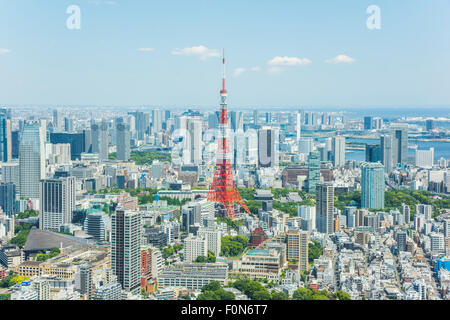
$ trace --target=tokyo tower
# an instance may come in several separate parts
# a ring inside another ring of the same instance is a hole
[[[207,196],[208,201],[221,203],[226,211],[226,215],[233,220],[235,219],[234,210],[234,205],[236,201],[249,215],[250,211],[242,199],[238,191],[234,182],[231,161],[231,157],[230,146],[228,138],[228,123],[227,100],[227,91],[225,87],[225,57],[223,53],[223,68],[222,89],[220,92],[221,97],[219,123],[218,151],[217,153],[214,177],[210,190]]]

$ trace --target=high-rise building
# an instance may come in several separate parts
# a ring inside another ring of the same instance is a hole
[[[19,178],[20,174],[19,168],[20,169],[18,160],[6,163],[2,163],[1,168],[2,175],[0,176],[2,177],[1,181],[4,183],[12,183],[17,186],[16,187],[16,192],[19,193],[20,187],[20,182]]]
[[[373,117],[369,116],[365,116],[367,117],[364,117],[364,130],[372,130],[373,126]]]
[[[243,131],[244,129],[244,115],[242,111],[231,111],[230,114],[231,125],[231,129],[235,131]]]
[[[100,212],[95,212],[87,215],[84,224],[84,229],[86,233],[91,236],[98,241],[104,241],[108,239],[107,231],[110,227],[111,222],[109,218],[105,212],[99,211]]]
[[[448,218],[444,220],[444,237],[446,238],[450,238],[450,218]]]
[[[135,118],[135,122],[138,140],[143,140],[145,139],[145,135],[147,131],[149,124],[149,114],[144,112],[136,111],[134,114]]]
[[[330,183],[319,183],[316,187],[316,225],[317,231],[321,233],[332,234],[334,230],[334,226],[333,222],[334,218],[334,186]]]
[[[257,109],[256,108],[253,112],[253,120],[255,125],[258,125],[259,119],[259,114]]]
[[[63,127],[62,116],[60,111],[56,109],[53,110],[53,115],[52,119],[53,125],[57,132],[61,132]]]
[[[230,140],[231,143],[232,141],[232,147],[229,147],[232,149],[233,153],[232,152],[233,160],[233,168],[236,169],[245,164],[247,164],[246,160],[247,156],[246,141],[246,137],[242,129],[239,130],[241,131],[236,131],[233,138],[233,135]]]
[[[320,182],[320,154],[317,152],[311,152],[308,157],[308,177],[306,183],[306,191],[314,193],[316,191],[316,187]]]
[[[392,145],[393,163],[394,165],[407,162],[408,154],[408,124],[395,123],[390,125],[391,133],[393,139],[392,141]]]
[[[404,218],[404,220],[405,224],[409,224],[410,220],[410,209],[409,205],[403,203],[401,206],[401,213]]]
[[[376,129],[377,130],[381,129],[383,126],[383,119],[379,117],[374,117],[372,123],[372,129]]]
[[[301,138],[299,142],[299,153],[309,154],[310,153],[313,151],[313,142],[312,138],[304,137],[305,138]]]
[[[15,215],[18,211],[16,207],[16,188],[15,184],[11,183],[1,183],[0,186],[0,206],[2,210],[6,215],[11,216]]]
[[[184,164],[195,164],[197,165],[202,163],[202,123],[201,119],[194,118],[190,118],[187,123],[188,129],[187,149],[185,154],[189,156],[185,158]]]
[[[190,263],[196,260],[199,256],[203,256],[206,257],[208,252],[207,240],[203,237],[198,237],[190,235],[190,236],[185,239],[184,242],[184,262]]]
[[[380,145],[372,145],[366,144],[366,150],[365,161],[368,162],[377,162],[381,161],[381,149]]]
[[[376,163],[368,162],[364,162],[360,164],[361,170],[361,175],[362,179],[361,183],[362,189],[361,208],[376,209],[384,209],[384,186],[385,184],[384,169],[383,165],[378,162]]]
[[[445,248],[444,235],[441,233],[434,232],[430,234],[431,248],[431,250],[432,252],[443,253],[445,252]]]
[[[86,141],[85,132],[81,133],[50,133],[50,142],[53,144],[70,144],[70,148],[71,160],[81,160],[81,153],[90,151],[86,147]]]
[[[380,226],[380,216],[377,214],[369,214],[364,217],[364,226],[367,227],[371,227],[374,232],[378,232],[378,230]]]
[[[12,142],[10,120],[8,119],[6,114],[2,113],[0,113],[0,162],[7,162],[11,161],[12,157]]]
[[[346,224],[347,228],[354,228],[356,227],[357,211],[356,207],[344,207],[344,214],[346,217]]]
[[[72,118],[66,118],[68,117],[64,118],[64,131],[67,133],[72,133],[74,130],[74,119]]]
[[[430,119],[428,120],[426,120],[426,130],[429,132],[433,130],[434,130],[435,126],[434,120]]]
[[[271,112],[265,112],[265,123],[268,125],[270,125],[272,120],[272,116]]]
[[[171,111],[169,110],[165,110],[164,113],[164,120],[166,123],[168,119],[169,120],[171,117]]]
[[[183,164],[187,165],[190,164],[201,164],[202,160],[202,120],[197,117],[193,117],[181,116],[176,118],[176,128],[179,136],[183,138],[183,152],[182,154]]]
[[[162,120],[163,115],[162,110],[158,109],[153,109],[152,112],[152,123],[153,133],[156,133],[162,131],[162,130],[163,118]]]
[[[79,291],[81,296],[85,296],[86,301],[87,300],[91,300],[93,297],[94,292],[93,279],[93,272],[92,267],[88,264],[83,264],[79,266],[78,267],[78,268],[75,279],[75,286],[78,290]]]
[[[259,167],[271,167],[275,166],[278,162],[276,146],[277,148],[278,131],[274,129],[265,128],[258,130],[258,161]]]
[[[369,213],[370,212],[366,209],[358,209],[356,213],[356,225],[354,226],[359,227],[364,226],[364,222],[365,216],[367,216]]]
[[[345,154],[346,150],[346,146],[345,137],[341,136],[336,136],[332,138],[332,147],[333,161],[333,165],[336,167],[341,167],[345,165],[346,160],[346,156]]]
[[[415,165],[418,167],[423,168],[430,169],[433,167],[434,161],[434,148],[430,148],[429,150],[422,150],[416,149],[415,156]]]
[[[299,206],[297,210],[298,210],[298,216],[302,218],[303,221],[308,221],[311,227],[311,230],[309,231],[316,230],[316,207],[306,206]],[[301,228],[304,230],[306,229]]]
[[[386,173],[390,174],[392,172],[394,164],[393,163],[392,136],[390,135],[384,135],[380,137],[380,159],[382,164],[384,165]]]
[[[12,159],[16,159],[19,158],[19,146],[20,142],[19,137],[20,131],[16,130],[11,132],[11,155]]]
[[[47,279],[43,278],[34,279],[31,285],[32,289],[38,294],[38,300],[42,301],[45,300],[50,300],[50,281]]]
[[[76,207],[75,205],[76,197],[75,185],[76,177],[68,177],[64,178],[40,180],[40,211],[39,228],[45,230],[52,230],[59,231],[61,226],[72,223],[72,214]]]
[[[141,266],[141,216],[140,212],[125,210],[119,207],[112,216],[111,252],[111,267],[119,282],[124,290],[135,293],[139,293],[140,288]]]
[[[120,119],[116,125],[116,134],[117,160],[125,161],[129,161],[130,159],[130,143],[131,135],[130,128],[129,124],[125,123],[122,118],[118,118]]]
[[[295,129],[296,133],[296,140],[297,144],[299,144],[301,139],[301,114],[302,113],[298,112],[294,115],[296,115]]]
[[[322,119],[321,124],[324,126],[332,126],[333,124],[333,117],[331,116],[326,112],[325,111],[322,115]]]
[[[164,264],[163,263],[164,260],[159,249],[151,246],[144,246],[141,250],[141,272],[142,276],[147,280],[153,278],[157,278],[163,269]]]
[[[287,260],[298,260],[299,271],[301,272],[305,271],[309,269],[308,254],[308,247],[309,239],[308,232],[300,230],[289,230],[287,233]]]
[[[9,240],[14,238],[15,230],[15,220],[14,216],[9,216],[1,212],[0,217],[0,239],[5,240]],[[13,259],[16,259],[18,263],[17,264],[21,262],[22,258],[20,251],[16,251],[16,253],[11,255],[1,249],[0,254],[0,275],[1,277],[2,265],[8,266],[12,266],[14,263]]]
[[[39,184],[41,179],[45,178],[45,153],[44,149],[45,129],[45,125],[42,125],[38,122],[26,122],[24,125],[21,137],[19,152],[19,175],[20,193],[21,197],[39,199]]]
[[[406,251],[407,249],[407,238],[408,240],[407,234],[405,231],[401,230],[400,229],[397,233],[397,243],[398,251]]]
[[[216,111],[211,113],[208,116],[208,125],[209,129],[218,129],[219,119],[219,112]]]
[[[94,153],[100,154],[99,155],[100,160],[107,160],[109,155],[108,153],[109,143],[109,136],[108,123],[105,119],[99,124],[95,123],[91,125],[92,150],[93,154]]]
[[[432,219],[433,208],[432,205],[420,204],[416,204],[415,207],[416,214],[423,215],[425,220],[428,221]]]
[[[207,242],[207,251],[208,251],[212,252],[215,256],[219,256],[221,249],[221,232],[218,230],[213,229],[215,228],[201,228],[198,232],[198,236],[201,237],[205,238]]]

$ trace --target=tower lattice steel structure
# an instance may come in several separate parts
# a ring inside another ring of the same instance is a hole
[[[217,153],[214,177],[210,190],[207,196],[207,201],[217,202],[222,204],[229,218],[234,219],[234,205],[236,202],[250,215],[250,211],[242,199],[238,191],[234,182],[231,161],[231,157],[230,146],[228,138],[228,122],[227,99],[227,91],[225,87],[225,57],[223,54],[223,68],[222,89],[220,92],[221,97],[219,123],[218,151]]]

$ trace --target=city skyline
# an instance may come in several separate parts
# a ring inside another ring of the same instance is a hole
[[[315,4],[287,0],[281,4],[264,1],[257,7],[249,3],[228,2],[226,7],[217,2],[161,3],[110,1],[80,1],[76,4],[66,1],[56,5],[47,1],[34,1],[19,5],[1,1],[0,8],[8,14],[0,26],[0,68],[6,76],[0,79],[2,105],[109,105],[114,106],[143,105],[216,107],[220,73],[220,50],[225,47],[229,66],[227,74],[231,106],[289,107],[298,105],[363,107],[374,106],[449,106],[450,95],[443,84],[448,82],[450,64],[445,36],[449,23],[444,14],[450,5],[444,1],[436,1],[433,7],[417,1],[378,2],[381,18],[381,30],[369,30],[367,25],[369,1],[352,1],[344,5],[327,1]],[[79,30],[69,30],[65,23],[71,15],[65,12],[70,5],[78,5],[81,13]]]
[[[221,2],[212,0],[170,1],[81,0],[11,2],[0,0],[0,10],[7,17],[0,20],[0,143],[0,305],[3,300],[142,301],[153,310],[152,300],[185,302],[164,311],[187,315],[263,316],[280,313],[271,302],[277,300],[292,301],[294,308],[306,300],[380,300],[450,300],[450,106],[450,91],[444,86],[450,82],[450,43],[445,39],[450,3],[440,0],[432,7],[418,0],[378,1],[299,1]],[[220,308],[191,306],[193,301],[232,301]]]

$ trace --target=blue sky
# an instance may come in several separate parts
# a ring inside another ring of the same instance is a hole
[[[229,92],[229,102],[232,107],[280,107],[303,106],[326,107],[413,106],[450,106],[450,2],[446,0],[371,0],[320,0],[310,1],[226,0],[176,0],[69,0],[0,0],[0,104],[93,105],[136,106],[141,105],[217,107],[221,73],[221,62],[218,52],[225,47],[227,60],[227,84]],[[69,30],[66,26],[68,5],[78,5],[81,10],[81,30]],[[381,10],[381,30],[369,30],[366,26],[368,5],[378,5]],[[340,63],[329,63],[337,56]]]

